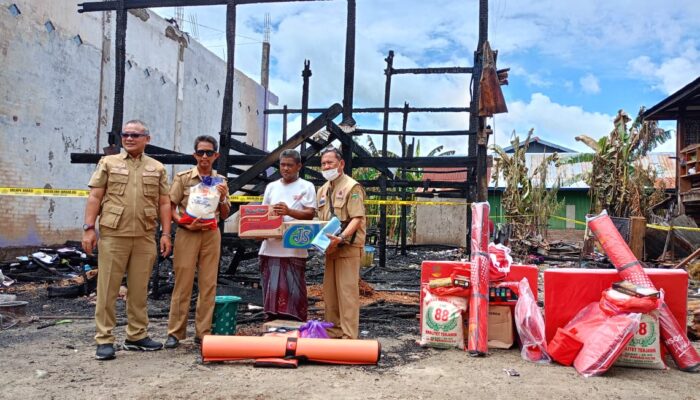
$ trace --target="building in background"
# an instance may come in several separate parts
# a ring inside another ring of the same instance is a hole
[[[70,164],[70,153],[97,153],[107,145],[107,133],[111,127],[114,92],[114,51],[116,18],[114,13],[77,13],[77,2],[24,0],[0,1],[0,187],[85,189],[94,165]],[[126,68],[124,106],[124,120],[141,119],[149,125],[152,133],[151,145],[190,154],[195,136],[206,134],[219,137],[226,70],[225,62],[179,29],[175,23],[166,21],[148,9],[129,10],[126,40]],[[63,243],[67,240],[80,240],[85,200],[80,198],[0,196],[0,212],[4,217],[3,228],[0,232],[0,247]],[[234,83],[233,131],[246,132],[245,143],[264,149],[266,101],[276,102],[275,96],[240,71],[235,71]],[[167,171],[171,176],[187,166],[170,166]]]

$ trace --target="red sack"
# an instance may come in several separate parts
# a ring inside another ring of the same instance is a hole
[[[617,359],[627,344],[632,338],[637,330],[642,314],[634,313],[626,313],[610,316],[601,310],[598,303],[593,302],[580,311],[564,329],[569,331],[575,330],[584,344],[574,361],[574,366],[578,372],[587,377],[600,375],[606,372]]]
[[[600,307],[607,315],[615,315],[621,313],[647,313],[658,308],[659,304],[659,299],[654,297],[641,297],[631,296],[617,291],[613,289],[608,289],[604,291],[600,301]]]
[[[655,288],[650,279],[615,227],[605,210],[598,215],[587,219],[587,224],[623,279],[642,287]],[[659,319],[661,335],[664,342],[679,369],[688,372],[700,372],[700,356],[688,339],[684,329],[673,316],[665,302],[661,301],[659,307]]]
[[[579,338],[574,331],[569,331],[558,327],[556,334],[548,344],[547,349],[549,354],[553,360],[565,366],[571,366],[583,346],[583,342]]]

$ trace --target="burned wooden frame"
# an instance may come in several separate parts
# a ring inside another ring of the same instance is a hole
[[[269,153],[246,144],[233,137],[246,134],[232,131],[233,81],[235,65],[236,6],[249,4],[322,1],[328,0],[113,0],[80,3],[78,12],[115,11],[117,16],[116,31],[114,113],[106,152],[116,152],[120,146],[119,134],[123,121],[123,113],[127,10],[151,7],[164,7],[226,5],[227,70],[223,101],[220,136],[221,155],[216,169],[237,176],[230,181],[229,188],[231,193],[238,191],[257,194],[262,193],[264,186],[279,174],[268,177],[263,172],[275,164],[282,150],[301,146],[305,166],[318,165],[317,152],[337,138],[342,144],[347,174],[357,167],[374,167],[382,173],[379,181],[361,182],[367,188],[380,188],[380,196],[385,199],[389,194],[388,187],[399,189],[391,193],[406,199],[406,187],[454,188],[442,197],[462,197],[469,201],[487,201],[486,148],[489,130],[485,127],[485,118],[477,116],[479,90],[482,62],[481,48],[487,39],[488,17],[488,0],[479,0],[479,37],[473,67],[407,68],[393,68],[393,52],[389,52],[387,62],[384,106],[375,108],[353,108],[354,89],[356,0],[347,0],[347,13],[344,86],[343,106],[336,104],[327,109],[308,107],[310,62],[305,61],[303,70],[302,109],[291,109],[265,110],[265,115],[283,115],[283,144]],[[471,98],[469,107],[411,107],[406,103],[401,107],[390,107],[391,77],[402,74],[471,74]],[[468,136],[468,157],[413,157],[413,146],[406,144],[406,136]],[[407,131],[407,115],[416,112],[470,112],[469,130],[435,131]],[[453,167],[467,169],[467,182],[432,181],[428,183],[406,181],[406,171],[412,167]],[[162,162],[169,164],[195,164],[192,156],[148,145],[147,153]],[[353,136],[363,134],[382,134],[382,157],[373,157],[353,140]],[[383,113],[383,130],[356,129],[353,113]],[[380,268],[386,264],[386,206],[380,206],[380,237],[379,250]],[[287,118],[289,114],[302,114],[302,129],[291,138],[287,138]],[[402,145],[401,158],[387,157],[388,135],[399,135]],[[72,153],[71,163],[96,163],[102,154],[84,154]],[[390,113],[401,113],[403,117],[402,131],[388,130]],[[401,207],[401,251],[406,252],[406,206]],[[310,139],[312,135],[325,126],[331,135],[319,142]],[[237,253],[227,273],[235,273],[237,260],[244,258]],[[471,214],[467,208],[467,243],[469,242]],[[307,125],[308,114],[321,114]],[[342,113],[341,125],[336,125],[332,120]],[[389,168],[399,168],[400,179],[394,175]],[[235,165],[250,165],[248,171],[233,167]],[[310,178],[313,183],[321,183],[318,175]],[[231,149],[244,154],[238,155],[231,154]]]

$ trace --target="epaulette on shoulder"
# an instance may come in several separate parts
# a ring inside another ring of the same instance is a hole
[[[182,171],[176,174],[178,176],[183,176],[188,174],[192,171],[190,170],[184,170],[186,171]]]

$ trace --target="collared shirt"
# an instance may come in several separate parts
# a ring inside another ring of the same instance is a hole
[[[360,184],[348,175],[344,174],[330,182],[326,182],[318,191],[317,195],[318,203],[318,216],[320,220],[329,221],[334,214],[345,228],[351,219],[358,217],[363,217],[363,220],[356,231],[355,237],[350,244],[352,247],[363,247],[366,235],[366,224],[364,203],[366,195],[364,190]],[[353,238],[345,238],[349,241]]]
[[[188,201],[191,188],[202,182],[199,172],[196,166],[191,169],[177,173],[173,180],[169,193],[171,202],[178,206],[178,216],[181,218],[187,207]],[[223,176],[217,174],[216,170],[212,170],[211,176],[213,177],[218,176],[226,180]],[[219,210],[217,206],[216,215],[216,219],[219,220]]]
[[[101,205],[99,217],[100,236],[140,237],[154,234],[159,214],[159,196],[168,194],[167,173],[162,163],[144,154],[137,158],[133,158],[127,152],[123,151],[119,154],[102,157],[88,184],[92,188],[106,188]]]

